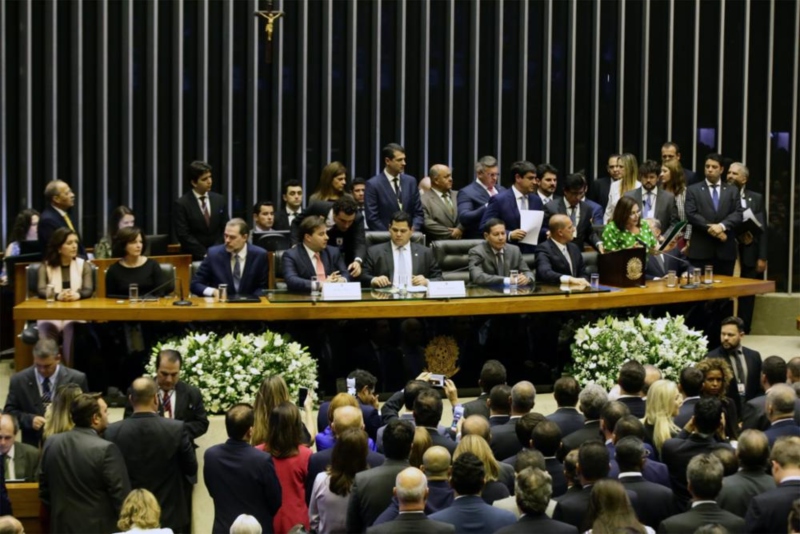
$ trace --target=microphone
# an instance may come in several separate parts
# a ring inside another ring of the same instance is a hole
[[[184,296],[180,278],[176,276],[175,279],[177,285],[179,289],[179,293],[180,299],[173,302],[174,306],[186,307],[193,306],[192,302],[184,299]]]
[[[152,296],[157,292],[166,287],[171,283],[175,282],[174,276],[172,280],[168,280],[164,282],[145,294],[141,300],[145,301]]]

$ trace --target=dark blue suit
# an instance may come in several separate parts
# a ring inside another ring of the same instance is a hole
[[[51,206],[47,206],[41,213],[38,226],[38,240],[42,247],[42,252],[46,251],[48,243],[54,231],[63,227],[69,227],[63,216]],[[79,256],[85,259],[86,253],[82,239],[81,240],[79,235]],[[72,221],[77,231],[77,221]]]
[[[450,507],[431,515],[430,519],[455,525],[456,532],[482,534],[496,531],[502,528],[516,523],[516,518],[513,513],[493,507],[485,503],[481,497],[476,495],[468,495],[455,500]]]
[[[742,211],[738,187],[720,182],[718,209],[714,209],[708,185],[705,180],[687,188],[686,195],[685,211],[688,221],[692,226],[692,235],[688,255],[693,264],[700,266],[709,261],[714,264],[714,272],[723,275],[732,275],[738,249],[736,239],[738,227],[742,222]],[[723,242],[707,233],[707,224],[723,224],[726,230],[727,240]]]
[[[570,267],[566,259],[555,243],[549,239],[537,245],[536,264],[536,268],[537,280],[546,284],[560,284],[560,276],[567,275],[579,278],[587,278],[585,266],[582,254],[575,243],[568,243],[567,246],[572,262],[572,272],[570,272]]]
[[[520,228],[520,219],[519,206],[515,194],[514,188],[512,187],[491,198],[481,220],[480,227],[483,227],[490,218],[497,218],[504,221],[506,229],[507,235],[512,231]],[[528,209],[533,210],[544,211],[544,207],[540,198],[537,194],[533,193],[527,195],[528,201]],[[523,253],[530,253],[534,252],[536,247],[532,245],[520,244],[509,240],[510,243],[518,245]],[[539,237],[539,244],[546,238],[546,229],[548,221],[544,218]]]
[[[221,284],[228,284],[228,294],[261,294],[268,287],[268,266],[267,253],[264,249],[248,243],[245,264],[241,277],[238,292],[234,289],[233,276],[231,265],[231,254],[227,252],[224,245],[214,246],[208,249],[208,253],[191,282],[190,291],[196,295],[203,295],[203,291],[208,287],[214,288]]]
[[[457,209],[461,225],[465,228],[463,239],[478,239],[483,237],[483,229],[481,225],[482,218],[491,197],[486,188],[476,181],[459,190],[457,198]],[[499,193],[506,189],[496,183],[495,190]]]
[[[264,532],[272,532],[273,518],[282,505],[282,492],[271,455],[255,448],[243,441],[229,439],[224,443],[209,448],[204,454],[204,478],[205,484],[214,502],[214,518],[213,533],[228,532],[231,525],[240,514],[253,515],[260,523]]]
[[[429,494],[425,504],[425,514],[430,515],[451,506],[454,499],[454,491],[446,480],[428,480],[428,486]],[[397,498],[393,497],[391,503],[383,513],[377,518],[373,524],[375,526],[395,520],[399,514],[399,504]]]
[[[777,439],[784,436],[800,436],[800,428],[792,417],[787,419],[774,422],[764,433],[767,437],[769,441],[769,446],[772,447]]]
[[[573,407],[559,407],[555,412],[545,417],[548,418],[547,419],[556,423],[560,428],[562,437],[570,434],[584,427],[585,417]]]
[[[753,497],[745,517],[745,532],[756,534],[763,533],[778,533],[787,532],[788,520],[788,515],[794,500],[800,498],[800,481],[796,480],[781,483],[774,489]]]
[[[388,231],[393,213],[401,210],[395,191],[383,172],[367,181],[365,191],[365,213],[368,226],[370,231]],[[423,226],[424,216],[415,177],[405,174],[400,174],[400,183],[402,210],[409,214],[413,220],[413,228],[420,231]]]
[[[318,275],[316,269],[305,248],[302,244],[284,252],[282,258],[285,282],[289,291],[302,292],[311,292],[311,277]],[[336,247],[328,246],[319,253],[327,276],[336,271],[348,281],[351,279],[343,258]]]

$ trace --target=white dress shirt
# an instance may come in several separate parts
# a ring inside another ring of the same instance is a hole
[[[402,270],[398,268],[399,262],[399,248],[392,242],[392,247],[394,271],[393,287],[400,287],[404,282],[398,279],[398,272]],[[409,241],[403,248],[403,254],[405,265],[405,272],[408,278],[413,277],[411,244]]]

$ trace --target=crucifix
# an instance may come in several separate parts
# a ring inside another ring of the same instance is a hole
[[[275,20],[285,15],[283,11],[273,11],[273,2],[271,0],[267,2],[267,10],[263,11],[256,11],[253,16],[259,16],[266,19],[265,31],[267,35],[265,62],[267,63],[271,63],[272,55],[272,36],[274,29]]]

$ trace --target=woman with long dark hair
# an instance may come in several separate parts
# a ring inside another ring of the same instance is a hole
[[[638,204],[633,198],[625,196],[619,199],[614,210],[613,219],[606,224],[602,235],[603,246],[606,252],[611,252],[639,246],[644,242],[649,250],[657,247],[657,241],[648,224],[642,224],[642,215]]]
[[[122,205],[114,209],[111,215],[107,232],[94,247],[94,254],[96,258],[103,259],[120,256],[114,255],[113,248],[113,241],[115,236],[120,229],[132,227],[135,225],[135,215],[129,207]]]
[[[337,200],[346,194],[346,169],[342,163],[335,161],[328,164],[323,168],[318,186],[309,199],[311,201],[333,201]]]
[[[586,524],[590,526],[589,534],[617,534],[621,532],[632,534],[656,534],[653,529],[640,523],[638,519],[624,487],[621,483],[615,480],[602,479],[596,482],[592,487],[586,520]]]
[[[21,252],[20,242],[27,241],[36,241],[38,238],[38,224],[40,215],[38,211],[31,209],[27,209],[20,212],[16,217],[13,225],[8,237],[8,244],[4,256],[6,258],[19,255]],[[7,274],[4,262],[0,274],[0,284],[4,284],[7,279]]]

